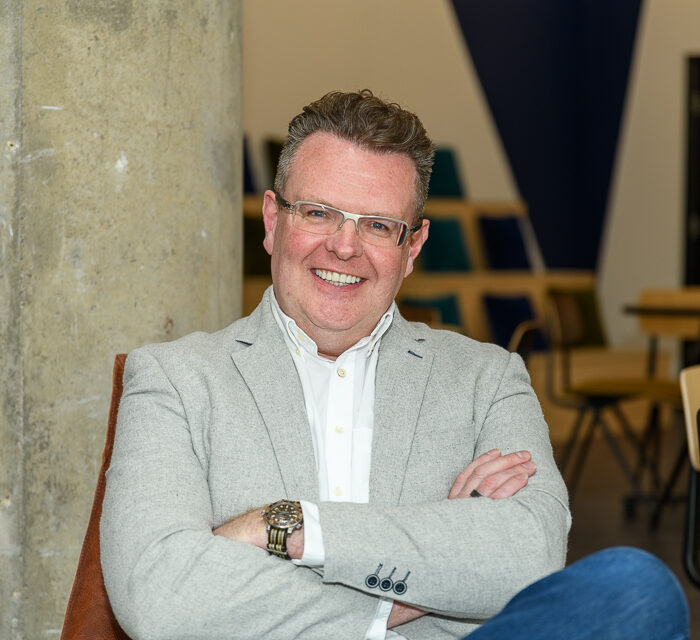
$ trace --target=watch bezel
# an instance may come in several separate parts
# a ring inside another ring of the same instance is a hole
[[[301,528],[303,524],[303,513],[299,501],[280,500],[271,504],[261,512],[268,528],[273,527],[280,529],[285,529],[290,533],[295,530]]]

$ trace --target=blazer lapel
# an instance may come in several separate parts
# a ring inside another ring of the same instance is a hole
[[[250,346],[231,354],[234,364],[250,389],[263,420],[276,456],[288,498],[297,500],[302,499],[319,502],[317,474],[312,440],[301,386],[296,369],[280,331],[269,308],[269,302],[267,294],[250,321],[260,318],[260,323],[252,323],[253,329],[250,335],[237,337],[237,343]]]
[[[401,493],[409,455],[433,359],[433,353],[424,345],[422,338],[412,336],[406,322],[396,312],[392,326],[381,340],[376,377],[373,442],[370,478],[370,501],[388,504],[398,504]]]

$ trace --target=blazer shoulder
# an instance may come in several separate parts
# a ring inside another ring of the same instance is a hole
[[[168,342],[148,344],[138,348],[129,354],[127,361],[140,359],[140,357],[149,355],[157,360],[163,367],[172,364],[194,364],[198,362],[213,363],[224,357],[228,360],[233,352],[246,348],[256,341],[262,322],[260,306],[250,315],[239,319],[222,329],[214,332],[197,331]]]
[[[436,375],[443,375],[468,385],[472,381],[498,386],[503,379],[514,377],[529,381],[529,375],[520,357],[495,344],[478,341],[453,331],[433,329],[422,323],[408,322],[401,318],[401,329],[409,335],[412,342],[423,352],[431,353],[433,358],[433,370]]]
[[[404,328],[415,341],[423,344],[438,356],[452,356],[463,360],[465,356],[474,359],[482,359],[488,361],[499,361],[508,360],[510,352],[496,344],[481,342],[454,331],[439,329],[434,329],[423,323],[405,321],[407,320],[401,319]]]

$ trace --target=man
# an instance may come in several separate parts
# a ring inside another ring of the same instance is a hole
[[[332,93],[311,104],[291,122],[274,187],[264,195],[265,247],[272,257],[273,285],[252,315],[215,334],[193,334],[175,342],[142,348],[129,355],[101,527],[104,579],[117,619],[133,638],[460,638],[494,615],[521,589],[563,566],[570,519],[565,488],[554,464],[547,429],[521,359],[496,347],[403,321],[393,301],[428,236],[429,222],[421,218],[432,164],[432,145],[416,116],[369,93]]]

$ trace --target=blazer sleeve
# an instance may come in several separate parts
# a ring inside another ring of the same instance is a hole
[[[311,570],[274,557],[257,548],[212,534],[213,516],[206,466],[195,451],[184,405],[156,358],[146,348],[132,352],[127,360],[112,461],[108,472],[101,524],[101,558],[105,584],[114,613],[125,631],[134,639],[259,638],[287,640],[302,635],[313,625],[314,637],[333,637],[339,628],[347,631],[344,637],[362,638],[373,619],[378,600],[376,594],[367,594],[340,584],[323,584],[320,577]]]
[[[402,589],[387,592],[395,599],[438,614],[482,621],[496,614],[516,593],[535,580],[563,567],[565,560],[567,537],[571,522],[566,489],[554,462],[547,427],[524,366],[519,356],[500,351],[489,356],[495,362],[472,388],[474,402],[463,402],[465,407],[474,406],[473,414],[464,416],[461,428],[473,429],[474,449],[464,452],[465,465],[475,457],[495,447],[503,452],[529,450],[538,467],[527,486],[511,498],[496,500],[476,498],[414,502],[411,496],[402,495],[397,505],[322,503],[320,509],[326,554],[324,581],[328,584],[343,584],[370,594],[381,588],[365,580],[381,564],[379,576],[401,581],[408,574]]]

